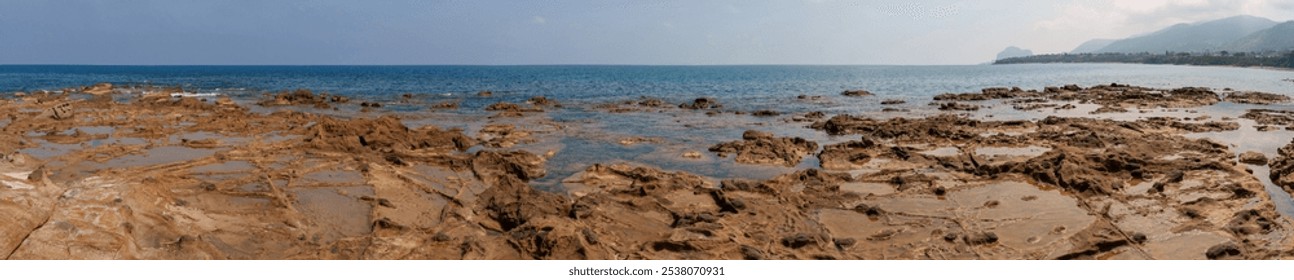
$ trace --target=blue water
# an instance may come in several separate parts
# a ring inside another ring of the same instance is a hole
[[[531,96],[543,95],[566,102],[604,102],[644,96],[680,101],[699,96],[712,96],[741,108],[789,107],[794,111],[796,106],[785,102],[787,97],[799,95],[833,95],[847,89],[865,89],[884,97],[922,101],[933,95],[946,92],[973,92],[985,87],[1008,86],[1037,89],[1047,86],[1070,84],[1088,85],[1118,83],[1155,87],[1201,86],[1263,91],[1294,95],[1294,82],[1282,81],[1294,77],[1292,71],[1222,67],[1116,64],[1023,64],[1015,65],[915,66],[62,66],[18,65],[0,66],[0,92],[51,90],[100,82],[181,86],[190,91],[247,94],[302,88],[381,100],[409,93],[428,99],[468,99],[480,90],[493,90],[497,99],[522,100]]]

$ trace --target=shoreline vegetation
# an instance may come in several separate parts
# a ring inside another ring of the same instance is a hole
[[[1062,85],[1040,89],[985,88],[978,92],[940,94],[921,107],[931,114],[868,112],[845,113],[733,111],[716,98],[669,100],[642,97],[601,104],[567,104],[542,96],[469,108],[410,97],[383,103],[297,89],[239,100],[224,96],[189,96],[175,88],[96,85],[63,90],[0,94],[0,155],[0,222],[0,256],[6,259],[1140,259],[1294,259],[1294,227],[1277,206],[1294,188],[1294,143],[1276,143],[1257,152],[1192,134],[1241,132],[1280,135],[1294,129],[1294,112],[1263,107],[1291,102],[1287,95],[1190,87],[1165,89],[1116,84],[1088,86]],[[687,130],[689,134],[717,134],[715,140],[610,132],[600,117],[568,121],[551,117],[565,110],[580,110],[599,116],[627,117],[661,129]],[[783,96],[786,102],[841,102],[903,105],[861,89],[832,96]],[[760,167],[755,174],[702,176],[699,169],[647,162],[701,163],[690,166]],[[653,150],[647,154],[613,160],[562,161],[563,156],[608,153],[631,148]],[[1224,102],[1250,106],[1248,112],[1206,115],[1203,108]],[[1037,118],[997,119],[970,112],[1036,113]],[[559,180],[560,188],[542,189],[537,182]],[[747,130],[739,136],[714,132],[734,128]],[[389,110],[396,105],[423,108],[412,112]],[[482,89],[479,99],[504,96]],[[580,146],[570,138],[599,143]]]
[[[1149,53],[1076,53],[1046,54],[1008,58],[997,60],[992,64],[1060,63],[1117,63],[1216,66],[1261,67],[1288,69],[1294,69],[1294,51],[1286,52],[1265,52],[1261,53],[1231,52],[1220,52],[1199,53],[1181,52]]]

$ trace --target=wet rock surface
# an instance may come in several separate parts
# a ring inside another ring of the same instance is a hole
[[[1290,97],[1288,96],[1276,94],[1260,92],[1232,92],[1225,94],[1223,101],[1245,104],[1260,104],[1264,105],[1271,104],[1290,103]]]
[[[722,108],[722,106],[716,99],[712,98],[705,97],[703,98],[698,98],[694,100],[690,103],[685,103],[678,105],[679,108],[696,110],[703,109],[715,109]],[[645,105],[651,105],[649,103]],[[646,102],[651,102],[649,101],[643,101]]]
[[[1115,84],[1099,85],[1086,88],[1076,85],[1068,85],[1060,87],[1047,87],[1041,92],[1034,90],[1025,91],[1018,88],[987,88],[978,93],[948,93],[935,96],[934,101],[980,101],[1006,99],[1011,100],[1025,100],[1086,103],[1100,105],[1103,109],[1094,113],[1122,112],[1133,109],[1160,108],[1188,108],[1212,105],[1223,100],[1219,94],[1207,88],[1187,87],[1172,89],[1161,89]],[[1266,100],[1277,97],[1253,93],[1233,93],[1235,100]],[[1018,110],[1034,110],[1046,105],[1019,105]]]
[[[462,118],[422,109],[412,113],[364,112],[330,96],[292,92],[278,93],[259,100],[201,99],[126,93],[132,89],[117,86],[102,95],[125,95],[123,99],[78,99],[95,93],[37,93],[0,100],[4,118],[0,141],[0,207],[0,255],[8,259],[1277,259],[1291,256],[1290,225],[1260,181],[1244,169],[1258,157],[1212,141],[1183,135],[1241,130],[1238,122],[1162,117],[1130,120],[1060,117],[1019,120],[979,119],[963,115],[886,117],[785,111],[787,127],[744,128],[773,119],[693,110],[720,108],[708,97],[680,106],[647,97],[616,104],[629,124],[657,116],[691,135],[741,127],[742,139],[611,134],[596,128],[599,120],[556,121],[549,117],[557,103],[537,96],[524,104],[496,103],[495,112],[470,107]],[[996,87],[977,94],[942,97],[956,102],[1003,96],[1119,95],[1085,100],[1119,108],[1207,103],[1206,91],[1191,89],[1177,91],[1114,85],[1093,87],[1059,86],[1042,92]],[[1294,143],[1270,157],[1272,182],[1289,190],[1294,183]],[[725,169],[757,168],[755,172],[700,175],[709,161]],[[588,134],[605,141],[605,146],[579,146],[571,138]],[[624,150],[644,153],[618,161],[598,154]],[[658,165],[670,160],[686,162],[669,168]],[[499,119],[485,117],[510,113],[526,114]],[[696,152],[706,148],[728,160]]]
[[[833,214],[836,229],[857,232],[851,237],[877,242],[884,248],[917,247],[954,242],[938,251],[950,258],[988,258],[1005,251],[1036,250],[1036,258],[1073,259],[1144,258],[1161,259],[1210,259],[1209,246],[1232,243],[1246,253],[1242,258],[1269,258],[1281,255],[1289,240],[1265,237],[1267,232],[1288,230],[1288,224],[1262,223],[1254,228],[1208,227],[1236,221],[1283,219],[1269,206],[1246,205],[1248,200],[1266,195],[1261,184],[1234,162],[1236,155],[1221,144],[1181,137],[1181,133],[1214,130],[1184,125],[1168,120],[1122,121],[1051,117],[1037,121],[981,121],[948,115],[922,119],[875,119],[840,115],[811,126],[835,135],[861,135],[864,139],[826,145],[819,155],[824,170],[875,170],[842,187],[865,197],[854,214]],[[969,221],[958,218],[971,216],[994,221],[985,214],[1013,208],[1012,203],[1030,204],[1046,197],[1069,200],[1067,210],[1014,208],[1021,213],[1057,213],[1051,221],[1069,221],[1073,224],[1021,222],[1007,230],[988,228],[966,228]],[[852,221],[902,216],[911,221],[882,224]],[[909,251],[897,258],[921,258],[927,251]],[[968,199],[962,194],[988,192],[992,188],[994,193]],[[973,249],[993,243],[996,250]],[[1033,191],[1060,190],[1052,195]],[[1186,241],[1210,244],[1186,246]],[[940,227],[941,220],[955,226]],[[943,206],[947,202],[961,207]],[[1164,232],[1156,229],[1178,229]]]
[[[527,102],[535,106],[542,107],[562,107],[560,103],[554,100],[547,98],[543,96],[537,96],[530,98]]]
[[[349,98],[344,96],[340,96],[324,94],[316,94],[307,89],[299,89],[291,91],[285,91],[274,94],[271,98],[260,101],[257,105],[266,106],[279,106],[302,105],[310,105],[319,108],[327,109],[333,106],[329,104],[345,103],[349,102]]]
[[[612,113],[647,112],[658,112],[676,108],[683,108],[688,106],[678,106],[672,105],[666,101],[657,98],[641,97],[633,100],[627,100],[619,102],[602,104],[596,105],[595,108],[605,110]]]
[[[1139,123],[1162,127],[1169,127],[1190,132],[1205,132],[1228,131],[1236,130],[1240,128],[1239,123],[1227,121],[1205,121],[1205,122],[1189,120],[1177,120],[1167,117],[1149,117],[1139,121]]]
[[[1251,151],[1241,153],[1238,157],[1239,162],[1247,164],[1260,165],[1267,165],[1268,161],[1267,157],[1262,153]]]
[[[800,162],[802,157],[810,154],[817,150],[819,144],[797,137],[777,137],[770,133],[750,130],[743,133],[742,140],[717,144],[708,149],[721,157],[725,157],[730,154],[735,155],[735,161],[740,163],[794,166]]]
[[[866,90],[847,90],[840,93],[843,96],[854,97],[873,96],[874,94]]]
[[[443,101],[445,102],[441,102],[431,105],[432,110],[433,109],[457,109],[459,108],[459,104],[458,102],[450,101]]]
[[[1290,143],[1280,148],[1276,156],[1270,159],[1268,163],[1271,168],[1270,178],[1272,182],[1284,189],[1286,192],[1294,193],[1294,140]]]
[[[953,102],[948,102],[944,103],[938,103],[938,109],[944,111],[975,111],[980,109],[979,105],[961,103]]]
[[[1273,109],[1251,109],[1239,117],[1241,118],[1253,120],[1257,123],[1263,125],[1294,126],[1294,111]]]

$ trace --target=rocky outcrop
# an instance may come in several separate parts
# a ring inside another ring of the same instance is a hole
[[[1245,104],[1255,104],[1264,105],[1289,103],[1291,100],[1289,96],[1284,95],[1261,92],[1245,91],[1247,92],[1231,92],[1224,95],[1223,100],[1229,102]]]
[[[1270,179],[1277,185],[1282,187],[1288,192],[1294,193],[1294,140],[1291,143],[1279,149],[1276,157],[1272,158],[1269,162],[1271,168]]]
[[[1003,99],[1049,100],[1056,102],[1067,102],[1090,103],[1100,105],[1107,110],[1122,110],[1148,108],[1188,108],[1212,105],[1222,101],[1220,95],[1206,88],[1188,87],[1173,89],[1160,89],[1132,86],[1120,84],[1098,85],[1087,88],[1072,84],[1058,87],[1046,87],[1043,92],[1032,90],[1027,91],[1016,88],[986,88],[977,93],[948,93],[937,95],[932,99],[936,101],[977,101]],[[1242,94],[1235,100],[1261,100],[1268,97],[1264,95]],[[1020,110],[1032,110],[1038,107],[1021,107]]]
[[[812,153],[817,150],[819,144],[797,137],[793,138],[787,137],[776,137],[769,133],[750,130],[743,133],[742,140],[718,144],[709,148],[710,151],[715,152],[721,157],[725,157],[730,154],[734,154],[736,162],[754,164],[765,164],[791,166],[798,164],[804,156]]]
[[[260,100],[257,104],[263,106],[279,106],[302,105],[310,105],[317,108],[332,108],[332,104],[346,103],[349,102],[349,98],[342,96],[323,94],[316,95],[312,91],[305,89],[298,89],[291,91],[283,91],[273,95],[270,99]]]
[[[696,98],[693,102],[680,104],[679,108],[696,110],[701,109],[713,109],[722,108],[722,106],[716,99],[707,97],[700,98]],[[652,102],[649,100],[645,100],[641,102]]]
[[[824,146],[823,150],[817,155],[823,169],[832,170],[849,170],[856,169],[870,160],[872,157],[868,150],[878,145],[863,136],[860,140],[853,140]]]
[[[315,124],[306,129],[312,133],[304,141],[306,146],[317,150],[362,154],[368,151],[387,152],[428,149],[464,150],[476,144],[476,141],[456,130],[445,131],[432,126],[415,129],[411,129],[403,125],[397,117],[385,116],[375,119],[363,119],[343,120],[325,116],[318,119]]]
[[[1241,153],[1238,157],[1238,161],[1242,163],[1256,165],[1267,165],[1268,161],[1267,157],[1263,154],[1258,152],[1252,151],[1246,151],[1248,152]]]
[[[857,90],[846,90],[842,92],[841,93],[842,96],[854,97],[873,96],[874,94],[866,90],[862,90],[861,89]]]

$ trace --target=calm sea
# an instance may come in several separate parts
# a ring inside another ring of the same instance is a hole
[[[494,91],[496,98],[520,100],[540,94],[566,102],[601,102],[648,96],[678,101],[699,96],[712,96],[739,108],[756,109],[768,107],[797,110],[784,102],[787,97],[799,95],[833,95],[847,89],[865,89],[887,98],[923,101],[936,94],[947,92],[973,92],[985,87],[1008,86],[1039,89],[1045,86],[1069,84],[1087,85],[1118,83],[1155,87],[1199,86],[1263,91],[1294,95],[1293,72],[1283,70],[1159,65],[1111,64],[1025,64],[1015,65],[915,66],[332,66],[62,66],[18,65],[0,66],[0,92],[54,89],[104,82],[119,84],[145,84],[181,86],[190,91],[223,93],[233,95],[258,95],[263,92],[302,88],[376,99],[389,99],[408,93],[429,99],[464,99],[465,108],[474,105],[471,96],[482,90]]]

